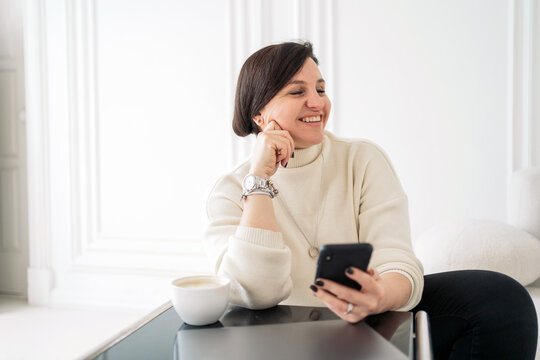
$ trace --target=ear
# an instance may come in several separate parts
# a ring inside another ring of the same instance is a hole
[[[253,116],[253,121],[260,127],[262,127],[264,125],[264,121],[262,116],[259,112],[259,114],[254,117]]]

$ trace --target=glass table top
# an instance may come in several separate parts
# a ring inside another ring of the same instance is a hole
[[[357,339],[370,337],[375,342],[385,339],[392,345],[390,350],[399,353],[401,358],[412,358],[413,339],[412,341],[413,313],[390,312],[367,318],[358,324],[348,324],[339,318],[327,308],[280,305],[266,310],[252,310],[231,306],[216,324],[200,327],[185,325],[169,303],[164,306],[141,326],[113,342],[107,347],[89,357],[98,360],[138,359],[152,359],[161,360],[195,358],[213,358],[211,353],[220,352],[218,358],[233,358],[233,353],[227,355],[231,348],[231,344],[237,344],[239,338],[245,343],[246,338],[256,339],[257,334],[264,339],[255,345],[256,341],[250,341],[250,346],[256,347],[253,351],[261,350],[266,345],[275,347],[271,340],[282,339],[278,347],[286,346],[284,339],[293,338],[303,346],[317,346],[322,342],[326,343],[326,339],[340,346],[350,347],[351,342],[358,343]],[[317,358],[317,352],[310,356],[305,358]],[[296,347],[290,350],[283,348],[282,351],[297,351]],[[214,347],[215,352],[208,352],[210,347]],[[369,344],[357,345],[365,348]]]

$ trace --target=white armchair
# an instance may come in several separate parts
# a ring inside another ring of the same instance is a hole
[[[513,278],[525,286],[540,283],[540,228],[540,166],[514,172],[509,185],[508,208],[508,219],[507,223],[489,220],[465,219],[438,224],[420,235],[413,243],[416,254],[422,262],[427,273],[466,269],[479,269],[497,271],[505,274]],[[535,301],[540,302],[540,298],[536,297]]]
[[[496,221],[464,219],[437,225],[420,235],[413,243],[415,252],[423,264],[426,274],[445,271],[467,269],[481,269],[501,272],[513,278],[525,286],[534,301],[538,316],[540,312],[540,166],[514,172],[509,185],[508,208],[508,218],[506,223]],[[540,360],[540,342],[536,358]]]

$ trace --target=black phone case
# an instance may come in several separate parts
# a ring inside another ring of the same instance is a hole
[[[347,277],[345,273],[346,269],[350,266],[366,271],[369,263],[373,248],[371,244],[367,243],[357,243],[353,244],[329,244],[322,247],[319,255],[315,279],[320,278],[329,279],[349,287],[360,290],[361,286],[356,282]]]

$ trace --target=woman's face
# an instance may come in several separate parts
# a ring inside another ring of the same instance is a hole
[[[312,59],[308,58],[299,72],[295,74],[289,83],[283,87],[261,111],[259,115],[254,119],[263,131],[267,124],[273,120],[277,122],[282,129],[289,132],[295,143],[295,148],[305,148],[322,142],[325,128],[331,108],[331,103],[325,93],[325,83],[316,64]]]

